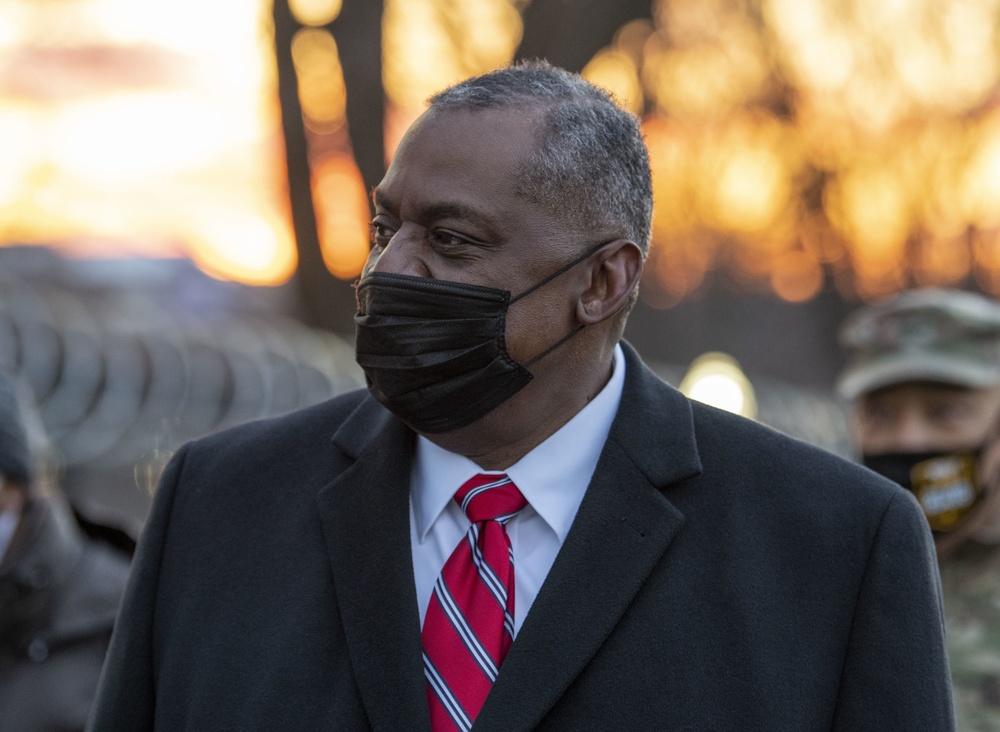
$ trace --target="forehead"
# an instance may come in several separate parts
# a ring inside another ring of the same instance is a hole
[[[1000,386],[976,388],[929,381],[913,381],[886,387],[861,396],[854,402],[854,413],[859,416],[874,415],[884,424],[920,420],[928,424],[943,420],[954,420],[956,414],[962,415],[962,419],[970,430],[979,430],[1000,413]],[[960,412],[945,411],[956,409]]]
[[[478,207],[491,202],[502,203],[515,196],[518,175],[529,162],[535,149],[537,130],[536,115],[519,110],[497,109],[436,111],[432,109],[418,119],[402,139],[385,176],[376,189],[376,202],[392,206],[441,204],[445,200],[457,207]]]
[[[855,402],[851,423],[852,435],[861,451],[870,453],[905,452],[963,449],[983,441],[1000,410],[1000,387],[970,388],[934,382],[906,382],[875,391],[861,397]]]

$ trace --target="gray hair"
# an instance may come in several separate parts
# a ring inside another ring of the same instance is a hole
[[[431,97],[431,111],[519,108],[538,109],[542,112],[537,151],[531,163],[520,172],[516,184],[518,193],[579,231],[596,231],[635,242],[645,254],[649,250],[652,210],[652,189],[649,159],[637,118],[617,105],[610,94],[574,74],[541,61],[530,61],[500,69],[461,82]]]

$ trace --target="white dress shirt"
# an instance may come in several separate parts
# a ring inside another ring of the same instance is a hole
[[[615,348],[612,377],[596,397],[560,429],[505,471],[530,504],[506,525],[512,543],[515,573],[515,636],[549,571],[574,519],[593,474],[619,404],[624,383],[625,361],[620,345]],[[448,451],[419,436],[410,479],[410,535],[417,597],[422,627],[434,585],[446,561],[467,532],[470,523],[453,498],[455,492],[472,476],[485,471],[468,458]]]

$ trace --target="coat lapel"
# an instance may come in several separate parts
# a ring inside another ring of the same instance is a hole
[[[319,493],[318,502],[351,663],[365,708],[375,730],[429,730],[418,611],[414,585],[409,533],[409,488],[413,433],[370,399],[365,399],[355,413],[342,424],[333,441],[352,464]]]
[[[625,343],[627,363],[626,383],[619,411],[592,480],[568,536],[502,668],[501,673],[474,726],[476,732],[508,732],[534,729],[608,637],[680,528],[684,517],[661,493],[666,486],[701,472],[688,400],[658,380]]]

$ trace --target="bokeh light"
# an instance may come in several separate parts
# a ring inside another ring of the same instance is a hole
[[[691,399],[752,419],[757,415],[757,404],[754,389],[737,361],[727,354],[719,352],[708,352],[697,358],[689,367],[679,386],[679,390]]]
[[[308,26],[324,26],[336,19],[342,8],[342,0],[289,0],[289,7],[294,17],[301,23]]]
[[[192,257],[203,270],[218,277],[235,279],[251,284],[268,284],[275,280],[281,281],[291,276],[294,271],[297,259],[289,230],[282,231],[281,222],[269,222],[246,212],[234,213],[223,217],[212,211],[201,221],[196,221],[188,235],[188,239],[193,242]]]
[[[390,158],[409,123],[423,110],[427,98],[449,85],[469,76],[503,65],[512,59],[523,30],[517,2],[510,0],[385,0],[383,7],[383,82],[387,103],[387,120],[386,155]]]
[[[298,81],[299,97],[305,125],[319,134],[334,132],[344,124],[346,112],[346,90],[336,42],[330,31],[317,29],[302,29],[294,36],[291,51]]]
[[[582,75],[594,84],[611,92],[622,107],[636,114],[640,114],[643,109],[643,93],[636,66],[632,57],[625,52],[609,49],[601,52],[594,57],[582,71]]]
[[[313,166],[313,183],[314,199],[317,205],[317,221],[323,258],[327,267],[334,275],[343,279],[353,279],[360,273],[369,253],[369,210],[363,181],[353,159],[346,155],[330,157]]]
[[[1000,0],[930,0],[861,2],[857,0],[657,0],[651,23],[626,25],[592,64],[612,53],[627,55],[637,69],[643,92],[642,115],[654,172],[654,247],[643,293],[648,304],[663,308],[696,293],[716,271],[746,289],[770,291],[791,303],[811,299],[830,284],[849,297],[873,298],[907,286],[962,283],[967,277],[997,295],[994,248],[1000,215]]]

